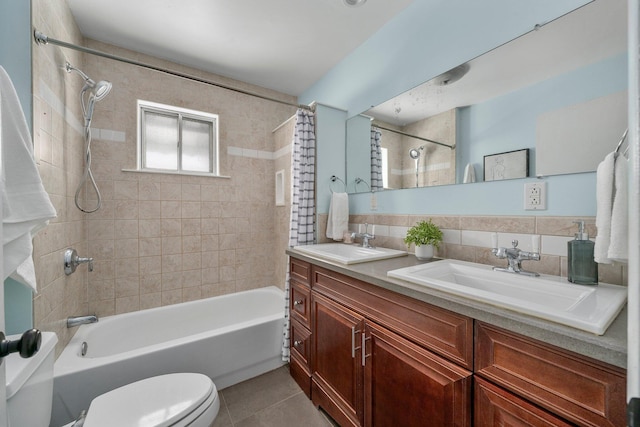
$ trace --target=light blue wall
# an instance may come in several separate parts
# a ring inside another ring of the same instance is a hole
[[[5,289],[4,288],[5,305],[5,332],[7,335],[21,333],[33,327],[32,291],[22,284],[17,282],[9,278],[4,281]]]
[[[370,193],[350,194],[350,214],[376,213],[381,214],[485,215],[595,216],[595,194],[595,173],[585,173],[550,177],[540,180],[534,178],[466,184],[461,185],[385,191],[377,193],[377,209],[374,213],[370,209]],[[547,182],[547,211],[524,211],[524,182]]]
[[[362,183],[356,187],[355,179],[360,178],[366,181],[370,186],[371,182],[371,120],[367,117],[360,115],[347,120],[346,129],[348,139],[348,143],[346,147],[346,156],[349,166],[347,169],[347,186],[348,192],[368,191],[368,186]]]
[[[31,51],[31,10],[29,1],[17,0],[0,0],[0,64],[10,76],[15,87],[28,123],[31,129],[32,117],[32,84]],[[32,293],[21,285],[8,279],[5,283],[5,314],[7,333],[21,332],[32,327]]]
[[[9,74],[16,89],[28,123],[32,123],[32,106],[31,49],[31,10],[29,1],[0,0],[0,56],[0,64]]]
[[[317,146],[316,153],[316,186],[318,206],[316,210],[317,214],[323,214],[328,212],[332,187],[337,191],[344,191],[344,185],[340,182],[331,183],[330,179],[333,174],[338,177],[344,182],[346,178],[346,172],[345,168],[346,160],[345,146],[346,142],[345,122],[346,118],[346,111],[322,105],[316,105],[316,142]],[[322,171],[317,167],[322,164]]]

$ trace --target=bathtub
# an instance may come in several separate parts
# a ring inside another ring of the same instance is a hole
[[[219,390],[282,366],[281,354],[282,332],[284,320],[284,292],[273,286],[223,296],[102,318],[96,323],[81,326],[54,364],[54,395],[51,426],[58,427],[75,419],[81,410],[88,408],[91,400],[101,394],[131,382],[161,374],[179,372],[196,372],[208,375]],[[86,355],[82,356],[81,347],[86,342]]]

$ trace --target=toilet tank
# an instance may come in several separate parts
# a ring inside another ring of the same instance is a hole
[[[32,357],[27,359],[21,358],[19,354],[15,353],[5,357],[6,365],[6,383],[8,422],[8,427],[48,427],[50,422],[53,391],[53,368],[55,356],[55,346],[57,342],[57,336],[52,332],[42,332],[42,338],[40,350]],[[7,339],[13,340],[20,339],[21,335],[8,336]]]

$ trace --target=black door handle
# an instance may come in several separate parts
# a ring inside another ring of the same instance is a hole
[[[0,358],[5,357],[11,353],[18,352],[22,358],[30,358],[40,349],[41,341],[41,332],[37,329],[30,329],[23,333],[20,339],[11,341],[6,339],[4,333],[0,332]]]

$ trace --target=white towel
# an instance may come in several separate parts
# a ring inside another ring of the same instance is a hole
[[[463,183],[472,183],[476,182],[475,169],[473,165],[474,164],[468,163],[465,168],[464,173]]]
[[[333,192],[331,197],[327,223],[327,229],[326,234],[327,238],[342,242],[343,238],[344,232],[348,230],[349,206],[348,197],[347,193],[343,193]]]
[[[621,155],[615,161],[614,188],[613,205],[611,217],[611,222],[610,243],[607,256],[613,261],[627,263],[628,261],[628,221],[627,164],[627,159]]]
[[[47,224],[49,219],[55,218],[56,213],[44,188],[34,160],[32,139],[15,89],[6,71],[0,65],[0,139],[2,162],[2,172],[0,182],[2,189],[2,231],[4,280],[10,275],[37,291],[32,256],[33,249],[32,242],[33,235]]]
[[[605,158],[597,167],[596,176],[596,219],[597,235],[595,240],[594,255],[595,262],[609,264],[612,263],[608,256],[611,236],[611,218],[613,205],[615,153],[610,153]]]

